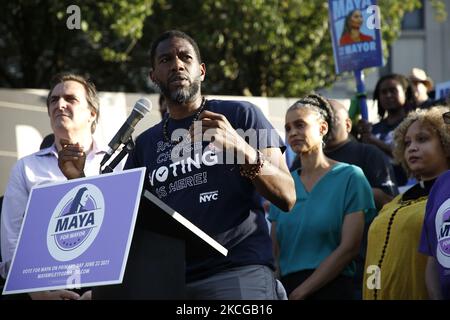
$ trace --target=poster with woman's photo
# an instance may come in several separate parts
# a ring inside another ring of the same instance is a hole
[[[362,0],[358,1],[352,0],[329,0],[329,16],[331,33],[334,53],[336,74],[346,71],[351,71],[371,67],[382,66],[383,62],[380,27],[380,13],[376,0]]]

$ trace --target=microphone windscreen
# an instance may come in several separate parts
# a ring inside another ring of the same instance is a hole
[[[150,100],[142,97],[135,103],[134,110],[138,112],[143,116],[147,113],[152,109],[152,104]]]

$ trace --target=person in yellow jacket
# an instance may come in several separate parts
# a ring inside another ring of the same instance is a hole
[[[430,190],[436,178],[450,168],[450,135],[446,130],[442,115],[448,108],[432,108],[427,110],[418,110],[410,113],[395,131],[394,136],[396,147],[394,151],[394,158],[402,164],[409,174],[415,177],[419,182],[404,193],[396,197],[382,208],[379,214],[371,224],[368,235],[368,246],[365,267],[366,271],[363,286],[363,298],[367,300],[408,299],[428,299],[425,281],[426,256],[418,252],[421,231],[423,223],[426,203]]]

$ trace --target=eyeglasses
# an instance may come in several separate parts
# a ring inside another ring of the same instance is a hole
[[[445,123],[448,124],[450,124],[450,112],[447,112],[443,114],[443,118]]]

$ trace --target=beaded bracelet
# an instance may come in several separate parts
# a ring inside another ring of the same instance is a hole
[[[252,180],[258,176],[261,172],[261,170],[264,164],[264,156],[258,149],[257,152],[257,156],[256,163],[249,168],[245,170],[241,164],[240,168],[240,172],[241,176],[248,178]]]

